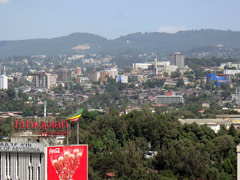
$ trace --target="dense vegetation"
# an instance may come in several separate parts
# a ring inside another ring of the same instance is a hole
[[[186,125],[181,125],[177,120],[177,116],[173,113],[163,114],[159,111],[152,113],[147,106],[143,106],[141,112],[137,111],[133,111],[126,115],[120,116],[117,112],[113,111],[109,113],[87,112],[86,109],[80,120],[80,143],[84,144],[88,144],[89,152],[89,180],[95,180],[106,179],[110,178],[122,180],[133,179],[152,180],[156,179],[169,180],[181,180],[194,179],[203,180],[229,180],[236,179],[236,146],[240,141],[240,134],[233,126],[227,131],[223,126],[217,134],[205,125],[200,127],[196,124]],[[0,122],[0,136],[3,137],[11,134],[11,120],[7,119]],[[74,145],[76,141],[76,123],[72,123],[72,129],[69,140]],[[156,155],[152,158],[145,158],[149,151],[157,151]]]
[[[80,139],[81,143],[87,143],[89,147],[89,179],[104,179],[108,178],[108,173],[115,174],[114,179],[163,179],[167,180],[178,179],[192,179],[225,180],[236,179],[236,146],[240,141],[240,133],[232,127],[228,130],[223,127],[217,135],[211,129],[206,126],[199,127],[197,124],[187,125],[180,125],[173,114],[169,114],[151,113],[147,107],[143,107],[142,112],[134,111],[126,115],[120,116],[115,112],[101,115],[95,112],[85,112],[80,121]],[[157,151],[157,155],[153,158],[144,158],[147,151]],[[76,137],[74,128],[70,138],[70,143],[75,143]]]

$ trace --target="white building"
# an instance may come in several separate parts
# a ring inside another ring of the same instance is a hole
[[[39,143],[26,143],[6,142],[0,142],[0,179],[3,180],[29,180],[27,179],[36,180],[45,180],[45,165],[46,165],[45,161],[44,148],[43,144]]]
[[[226,69],[225,71],[224,69],[224,74],[233,75],[240,74],[240,70]]]
[[[153,65],[153,63],[133,63],[133,64],[132,68],[136,70],[139,69],[148,69],[149,67]]]
[[[216,133],[220,130],[221,125],[225,126],[228,129],[231,125],[231,123],[225,120],[221,119],[179,119],[180,123],[183,124],[190,124],[195,123],[199,125],[205,125],[205,124],[209,127]]]
[[[116,82],[123,83],[128,83],[128,76],[121,75],[116,77]]]
[[[225,67],[231,68],[234,67],[237,69],[240,69],[240,63],[237,63],[228,62],[224,63],[221,63],[219,67],[221,69],[225,69]]]
[[[8,89],[8,77],[4,75],[1,75],[0,78],[0,89]]]
[[[107,72],[111,77],[111,78],[115,79],[118,75],[118,71],[117,68],[109,68],[111,69],[106,69],[105,72]]]

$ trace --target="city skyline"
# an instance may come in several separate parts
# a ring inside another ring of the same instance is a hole
[[[240,31],[240,25],[237,20],[240,15],[238,10],[239,2],[233,0],[227,1],[219,0],[221,1],[214,0],[210,2],[206,0],[199,2],[195,2],[188,0],[179,1],[175,0],[164,2],[155,0],[147,1],[144,0],[140,1],[133,0],[129,2],[125,0],[121,1],[115,1],[107,0],[99,1],[95,0],[87,1],[81,1],[73,0],[69,1],[63,0],[59,2],[55,0],[49,1],[44,0],[32,2],[28,0],[0,0],[0,40],[14,40],[38,38],[49,38],[61,36],[77,32],[86,32],[100,35],[109,39],[113,39],[130,33],[141,32],[161,32],[174,33],[181,30],[204,29],[214,29]]]

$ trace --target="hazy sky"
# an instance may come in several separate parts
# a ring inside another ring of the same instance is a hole
[[[85,32],[94,33],[111,39],[134,32],[154,32],[158,31],[171,32],[176,32],[177,30],[200,29],[216,29],[240,31],[240,0],[84,0],[0,0],[0,40],[8,40],[51,37],[55,37],[69,34],[75,32]]]

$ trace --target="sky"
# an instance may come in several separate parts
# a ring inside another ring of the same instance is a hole
[[[240,5],[240,0],[0,0],[0,40],[14,40],[38,38],[49,38],[67,35],[76,32],[80,32],[93,33],[107,38],[112,39],[131,33],[140,32],[161,32],[174,33],[181,30],[204,29],[214,29],[240,31],[240,13],[239,9]]]

